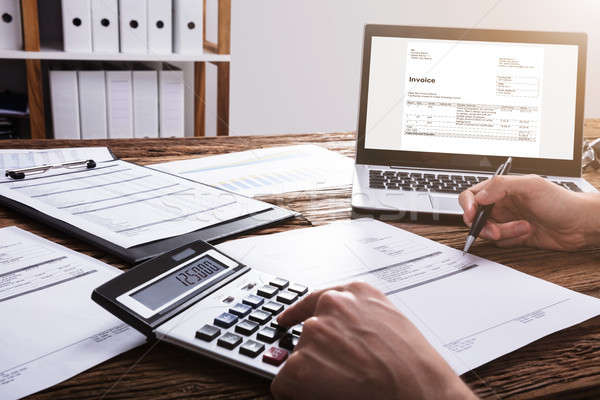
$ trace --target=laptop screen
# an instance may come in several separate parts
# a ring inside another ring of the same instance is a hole
[[[372,36],[371,46],[364,142],[364,149],[519,157],[535,159],[574,160],[574,151],[578,66],[578,45],[446,40]]]

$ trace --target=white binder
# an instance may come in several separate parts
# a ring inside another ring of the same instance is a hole
[[[159,97],[160,119],[160,137],[185,137],[184,122],[184,80],[183,71],[159,71]]]
[[[196,0],[173,0],[174,26],[174,45],[175,53],[186,54],[194,54],[203,53],[203,2]]]
[[[172,18],[172,0],[148,0],[148,49],[150,54],[168,54],[172,53],[172,33],[173,29]]]
[[[90,0],[62,0],[63,39],[64,43],[64,50],[67,52],[92,52],[91,6]]]
[[[23,44],[22,28],[20,6],[20,0],[0,0],[0,49],[22,50]]]
[[[119,53],[119,27],[118,4],[118,0],[91,0],[92,32],[93,51],[101,53]]]
[[[107,114],[108,124],[108,138],[133,138],[133,114],[132,91],[132,76],[131,71],[106,71]]]
[[[120,28],[120,37],[121,41],[120,45],[122,53],[147,53],[147,0],[119,0]]]
[[[78,77],[79,99],[80,121],[81,137],[84,139],[103,139],[107,138],[106,96],[105,71],[78,71]]]
[[[134,137],[139,138],[147,137],[154,138],[159,137],[158,98],[158,78],[157,71],[133,71],[133,103],[134,125]]]
[[[49,75],[49,79],[51,95],[51,104],[54,135],[54,139],[81,139],[80,128],[77,73],[76,71],[50,71]]]

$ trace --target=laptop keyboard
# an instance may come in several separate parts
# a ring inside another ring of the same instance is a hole
[[[436,193],[458,194],[470,187],[489,178],[488,176],[470,175],[452,175],[448,174],[414,173],[402,171],[385,170],[387,171],[373,169],[369,171],[369,186],[373,189],[382,189],[404,191],[429,192]],[[569,182],[551,181],[554,183],[568,190],[581,193],[581,189],[573,182]]]

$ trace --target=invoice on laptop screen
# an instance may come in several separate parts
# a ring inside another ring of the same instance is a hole
[[[505,156],[568,160],[573,160],[578,52],[578,46],[572,45],[463,41],[384,37],[372,37],[365,137],[365,148],[373,149],[462,154]]]

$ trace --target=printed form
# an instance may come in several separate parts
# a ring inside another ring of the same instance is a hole
[[[535,45],[503,44],[489,43],[415,40],[407,42],[406,69],[402,134],[402,149],[410,151],[429,151],[442,148],[449,153],[468,153],[484,148],[492,155],[507,155],[526,157],[540,157],[540,132],[542,113],[542,96],[544,60],[544,47]]]
[[[359,280],[372,284],[387,295],[390,299],[416,326],[459,375],[549,334],[579,323],[600,314],[600,300],[575,292],[504,266],[443,245],[384,223],[368,219],[341,222],[315,228],[300,229],[272,235],[235,240],[218,245],[220,250],[254,268],[318,288]]]
[[[82,169],[74,171],[57,170],[22,180],[0,181],[0,195],[12,199],[105,239],[125,248],[187,233],[252,213],[271,208],[269,204],[224,191],[120,160],[100,163],[92,170]]]
[[[0,313],[4,322],[0,325],[0,399],[17,399],[54,385],[117,355],[144,343],[145,337],[94,303],[90,298],[92,290],[118,275],[120,271],[101,262],[48,241],[15,227],[0,228]]]

